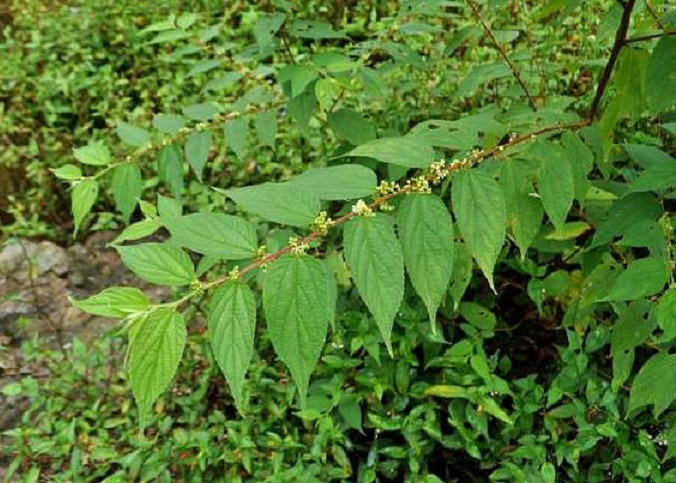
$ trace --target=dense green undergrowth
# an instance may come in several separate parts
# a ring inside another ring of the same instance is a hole
[[[148,282],[170,287],[171,299],[151,300],[134,287],[112,288],[75,305],[93,314],[121,319],[120,330],[89,348],[76,340],[66,359],[35,341],[23,345],[28,359],[50,361],[51,378],[19,380],[1,389],[5,397],[30,404],[19,425],[6,433],[2,454],[21,481],[373,481],[676,482],[675,366],[676,316],[673,240],[673,193],[676,186],[676,10],[668,1],[470,1],[233,3],[225,8],[200,2],[134,11],[120,3],[115,36],[95,35],[73,42],[88,53],[53,66],[61,81],[38,81],[39,61],[21,62],[24,50],[44,56],[34,36],[61,36],[55,25],[73,10],[54,10],[43,31],[22,23],[1,44],[22,75],[3,96],[10,142],[1,166],[11,168],[30,157],[27,197],[11,199],[9,235],[83,236],[90,230],[125,227],[113,245],[131,271]],[[73,221],[55,225],[62,185],[69,186]],[[75,13],[92,19],[91,31],[108,30],[103,12],[83,3]],[[96,99],[95,104],[66,104],[81,98],[76,91]],[[42,139],[17,136],[23,129],[49,137]],[[50,88],[63,84],[59,107]]]

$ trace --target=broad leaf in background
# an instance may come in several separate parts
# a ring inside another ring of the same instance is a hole
[[[119,122],[117,125],[116,132],[121,141],[126,144],[133,147],[141,147],[149,143],[151,139],[150,133],[146,130],[125,122]]]
[[[663,210],[660,204],[653,195],[646,193],[634,193],[625,196],[614,202],[610,209],[602,219],[597,223],[596,230],[591,247],[594,248],[611,242],[615,236],[623,235],[628,230],[638,223],[648,220],[656,220],[663,214]]]
[[[656,310],[657,322],[664,333],[662,338],[667,341],[672,340],[676,337],[676,288],[670,288],[661,296]]]
[[[634,410],[647,405],[653,405],[653,413],[656,418],[669,407],[676,397],[676,354],[668,354],[664,352],[660,352],[647,361],[640,369],[632,384],[627,412],[629,414]]]
[[[399,137],[382,138],[373,140],[360,145],[342,156],[369,157],[385,163],[393,164],[410,168],[421,168],[429,166],[434,160],[435,154],[433,148],[426,143],[415,137],[411,136]]]
[[[154,128],[158,130],[161,133],[171,135],[175,134],[185,126],[185,121],[182,116],[171,114],[163,114],[161,113],[154,116],[152,123]]]
[[[74,220],[74,236],[77,236],[78,230],[87,214],[89,214],[97,198],[99,190],[99,185],[97,181],[93,179],[85,179],[74,186],[71,196],[71,208]]]
[[[515,242],[521,253],[521,258],[525,259],[527,251],[535,239],[541,228],[544,211],[540,200],[534,196],[531,179],[532,172],[529,165],[525,162],[518,160],[510,160],[510,162],[501,164],[501,170],[499,182],[505,198],[508,227]]]
[[[413,286],[424,302],[427,308],[432,328],[435,327],[437,310],[449,285],[453,266],[453,229],[451,217],[446,207],[440,198],[431,194],[409,194],[401,204],[398,219],[399,234],[406,268]]]
[[[92,143],[74,150],[74,156],[80,163],[100,166],[110,164],[112,160],[108,147],[99,143]]]
[[[142,291],[134,287],[110,287],[97,294],[85,299],[79,300],[70,299],[74,306],[85,312],[105,317],[120,318],[124,318],[134,313],[142,312],[148,307],[149,303],[148,299]]]
[[[630,263],[626,270],[621,273],[615,281],[609,293],[603,300],[606,301],[623,301],[634,300],[659,293],[664,287],[668,280],[668,270],[663,260],[655,258],[643,258]]]
[[[227,146],[234,151],[237,157],[242,160],[246,154],[247,147],[248,125],[248,120],[242,117],[238,117],[227,121],[224,127],[224,133]]]
[[[676,104],[676,77],[674,74],[676,71],[676,37],[665,36],[657,44],[653,51],[648,68],[647,82],[648,86],[647,93],[649,105],[654,113],[665,111]]]
[[[185,323],[181,315],[171,310],[161,309],[144,318],[137,322],[140,326],[134,330],[130,340],[128,362],[129,378],[133,393],[138,406],[142,427],[150,416],[152,405],[165,390],[173,378],[183,353],[186,339],[186,332]]]
[[[344,231],[344,250],[346,260],[361,296],[370,311],[373,315],[390,353],[392,353],[391,336],[394,319],[402,301],[404,290],[404,260],[401,247],[395,233],[393,220],[387,215],[378,213],[373,216],[356,217],[348,222]]]
[[[492,177],[480,171],[474,170],[461,170],[455,175],[452,185],[452,193],[453,211],[456,216],[459,229],[468,247],[488,281],[494,291],[493,270],[505,239],[507,221],[505,200],[499,185]]]
[[[194,268],[190,257],[183,250],[163,244],[155,243],[147,243],[145,244],[115,247],[127,267],[139,277],[151,283],[161,285],[178,286],[189,285],[194,279]]]
[[[163,147],[159,152],[157,157],[158,163],[158,174],[161,181],[165,183],[175,197],[180,197],[182,193],[184,184],[183,155],[179,147],[173,145],[169,145]]]
[[[301,406],[304,407],[310,377],[320,356],[325,341],[328,325],[330,297],[328,291],[328,272],[322,265],[320,261],[308,256],[292,256],[288,255],[272,263],[265,277],[263,292],[263,304],[270,337],[276,353],[289,369],[299,391]]]
[[[376,135],[376,130],[374,124],[366,119],[359,113],[351,109],[343,108],[328,114],[328,124],[338,138],[346,141],[353,145],[357,146],[375,139]]]
[[[197,177],[201,182],[203,170],[205,166],[212,148],[213,138],[211,131],[197,131],[189,135],[185,143],[185,156],[188,162],[195,172]]]
[[[218,190],[232,199],[243,210],[257,215],[267,220],[282,224],[301,227],[311,225],[321,208],[320,199],[304,191],[298,189],[291,183],[266,183],[261,185],[225,190]]]
[[[650,337],[656,326],[655,318],[651,317],[652,305],[644,299],[639,299],[622,308],[618,319],[613,328],[611,339],[611,354],[613,361],[613,375],[612,386],[613,390],[619,390],[631,374],[633,366],[635,353],[634,349],[644,343]]]
[[[210,340],[215,359],[223,372],[230,387],[238,409],[242,411],[244,400],[244,390],[245,376],[254,351],[254,340],[256,317],[256,304],[253,293],[248,286],[237,281],[228,281],[214,292],[209,303],[207,320]]]
[[[265,111],[265,112],[258,113],[254,119],[254,125],[258,138],[261,143],[274,149],[276,142],[276,138],[278,127],[277,115],[272,111]]]
[[[565,152],[572,168],[573,174],[575,198],[581,206],[584,206],[587,193],[591,185],[588,176],[594,166],[594,157],[593,153],[587,145],[583,143],[578,133],[566,132],[561,137]]]
[[[234,216],[217,213],[197,213],[162,220],[172,235],[172,240],[179,245],[201,254],[208,255],[224,259],[233,260],[248,258],[255,256],[257,245],[257,236],[255,227],[247,221]]]
[[[322,200],[347,200],[365,197],[375,193],[377,186],[377,176],[371,169],[355,164],[344,164],[340,165],[322,168],[310,169],[291,179],[289,183]]]
[[[539,163],[537,174],[537,189],[542,201],[544,208],[555,228],[560,229],[564,223],[572,205],[575,194],[575,184],[571,161],[561,146],[550,142],[543,142],[537,144],[531,152]]]
[[[117,209],[120,211],[125,222],[128,223],[130,217],[136,207],[138,198],[140,197],[143,190],[143,181],[139,167],[135,163],[120,164],[114,169],[111,184],[112,189]]]
[[[472,254],[464,242],[454,242],[454,257],[452,275],[448,292],[452,299],[453,305],[453,310],[458,310],[464,294],[468,287],[472,277],[473,271],[473,261]]]

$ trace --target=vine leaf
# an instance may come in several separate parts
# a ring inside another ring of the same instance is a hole
[[[361,198],[371,195],[377,190],[377,176],[371,169],[357,164],[344,164],[324,168],[310,169],[291,179],[289,183],[323,200],[345,200]]]
[[[74,150],[74,156],[80,163],[100,166],[109,164],[112,161],[110,151],[106,145],[99,143],[92,143]]]
[[[186,159],[195,172],[197,178],[201,181],[204,168],[208,159],[211,148],[212,150],[213,138],[212,133],[208,131],[197,131],[189,135],[185,143],[184,147]]]
[[[287,225],[304,227],[312,224],[321,207],[320,200],[316,197],[302,190],[298,189],[290,183],[265,183],[259,185],[227,190],[216,190],[225,194],[237,203],[243,210],[257,215],[269,221]]]
[[[116,128],[116,132],[121,141],[126,144],[133,147],[141,147],[151,142],[151,135],[148,131],[144,129],[125,122],[119,122]]]
[[[134,287],[110,287],[90,297],[80,300],[71,300],[74,306],[85,312],[95,315],[114,318],[124,318],[134,313],[142,312],[148,307],[149,303],[148,299],[142,291]]]
[[[114,168],[111,184],[114,199],[118,210],[127,224],[129,219],[137,204],[137,199],[140,197],[143,190],[143,181],[139,167],[136,164],[130,163],[120,165]]]
[[[399,137],[382,138],[373,140],[360,145],[343,156],[366,157],[375,159],[382,162],[392,164],[413,168],[423,168],[433,163],[435,154],[433,148],[419,138],[411,136]]]
[[[401,246],[396,236],[392,217],[378,213],[371,217],[355,217],[346,224],[344,235],[344,243],[345,257],[361,297],[374,317],[390,354],[392,355],[391,336],[394,318],[400,306],[404,292],[404,259]]]
[[[208,322],[209,338],[215,358],[229,385],[237,407],[241,413],[244,403],[244,390],[245,376],[254,351],[254,340],[256,317],[256,305],[254,296],[250,288],[245,284],[234,281],[228,281],[217,289],[212,296],[208,308]]]
[[[452,194],[453,210],[457,219],[458,226],[467,246],[490,284],[491,288],[495,291],[493,276],[494,267],[505,238],[507,222],[505,200],[499,185],[492,177],[482,172],[474,170],[463,170],[458,172],[452,185]]]
[[[79,228],[87,214],[89,214],[97,198],[99,190],[99,185],[97,181],[93,179],[86,179],[74,185],[71,198],[71,208],[74,219],[74,235],[77,236]]]
[[[158,153],[157,157],[158,165],[158,174],[161,181],[167,185],[175,197],[180,197],[182,193],[184,184],[183,155],[178,147],[174,145],[169,145],[163,147]]]
[[[351,144],[356,146],[373,140],[376,136],[376,129],[374,124],[370,121],[366,119],[359,113],[351,109],[343,108],[328,114],[328,125],[335,134],[337,138],[347,141]]]
[[[151,283],[161,285],[178,286],[189,285],[194,279],[194,268],[190,257],[183,250],[163,244],[155,243],[148,243],[136,245],[115,247],[127,267],[139,277]]]
[[[667,354],[662,352],[655,355],[651,358],[641,367],[632,384],[627,412],[630,413],[634,410],[643,406],[653,405],[653,413],[656,418],[670,406],[676,396],[676,361],[676,354]]]
[[[431,326],[434,331],[437,310],[449,285],[453,267],[453,257],[454,253],[452,220],[447,208],[439,197],[429,194],[409,194],[401,204],[398,218],[399,234],[406,268],[413,286],[424,302],[429,314]]]
[[[627,269],[622,272],[617,278],[611,288],[609,294],[601,301],[625,301],[634,300],[655,294],[661,291],[668,280],[668,272],[665,263],[659,259],[650,257],[636,260],[630,263]]]
[[[299,391],[301,406],[304,407],[310,377],[320,356],[325,340],[328,327],[330,311],[330,298],[328,290],[328,272],[319,260],[306,256],[293,256],[287,255],[274,262],[266,275],[263,290],[263,305],[271,340],[276,353],[289,369]]]
[[[570,159],[559,145],[543,142],[535,146],[534,153],[537,157],[539,165],[537,173],[538,192],[541,198],[544,208],[552,223],[557,230],[562,228],[575,196],[575,185],[573,171]]]
[[[130,340],[128,366],[130,382],[134,396],[138,406],[142,427],[150,414],[152,405],[164,391],[174,376],[183,353],[186,339],[186,332],[185,323],[181,315],[171,310],[162,309],[152,313],[137,323],[141,324],[134,329]]]
[[[250,258],[255,255],[257,246],[257,236],[255,227],[244,219],[229,215],[218,213],[196,213],[184,216],[172,217],[162,219],[172,236],[172,241],[197,253],[232,260]]]

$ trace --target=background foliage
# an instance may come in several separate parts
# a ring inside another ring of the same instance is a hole
[[[28,398],[30,407],[3,447],[12,474],[25,481],[466,481],[546,482],[676,481],[673,462],[676,322],[673,282],[673,190],[675,186],[676,10],[666,1],[449,2],[235,2],[226,7],[206,2],[169,2],[149,8],[99,0],[75,5],[12,5],[2,41],[3,146],[2,165],[13,185],[3,203],[4,233],[68,239],[68,233],[127,227],[114,244],[124,261],[142,280],[172,286],[173,296],[149,318],[124,325],[133,340],[124,368],[125,345],[110,337],[88,347],[76,340],[66,357],[36,340],[24,342],[25,357],[53,361],[50,380],[27,378],[2,387],[5,398]],[[81,309],[122,319],[148,308],[146,296],[130,288],[77,303]],[[326,342],[286,337],[291,310],[300,322],[314,325],[305,338],[328,333]],[[263,303],[230,280],[236,266],[250,288],[263,288]],[[70,182],[74,225],[64,217],[64,187],[56,178]],[[325,216],[349,217],[353,208],[363,215],[333,229]],[[443,156],[451,164],[448,178],[429,165]],[[391,182],[407,183],[413,194],[393,197]],[[381,182],[375,205],[357,204],[376,192],[375,172]],[[226,359],[234,339],[244,356]],[[241,327],[256,340],[228,336]],[[323,304],[296,292],[306,286]],[[417,176],[424,169],[434,195]],[[186,332],[175,308],[190,322]],[[201,292],[218,286],[210,300]],[[30,14],[42,9],[39,26]],[[150,356],[169,353],[161,364]]]

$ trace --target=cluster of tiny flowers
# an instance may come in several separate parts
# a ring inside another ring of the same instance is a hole
[[[441,159],[440,161],[433,162],[429,167],[429,175],[430,181],[434,184],[440,183],[443,180],[448,176],[448,171],[445,160]]]
[[[236,279],[239,277],[240,273],[239,266],[235,265],[229,273],[228,276],[232,279]]]
[[[385,202],[381,204],[380,205],[379,207],[381,211],[388,212],[392,211],[396,208],[394,206],[386,202]]]
[[[301,255],[305,253],[309,249],[309,245],[300,241],[297,237],[289,237],[288,243],[291,248],[291,254],[296,255]]]
[[[329,229],[336,223],[329,217],[328,217],[326,212],[322,210],[315,218],[313,224],[314,230],[318,232],[323,236],[327,234]]]
[[[391,194],[398,192],[400,188],[398,183],[390,182],[383,180],[380,184],[377,189],[377,193],[382,196],[382,195],[386,195]]]
[[[352,207],[352,212],[357,215],[366,217],[370,216],[374,216],[373,210],[361,199],[356,202]]]
[[[421,175],[411,180],[407,180],[406,185],[404,189],[408,192],[412,193],[416,193],[427,194],[431,193],[431,189],[428,181],[425,177]]]

